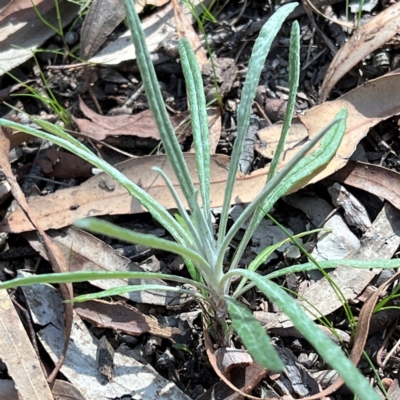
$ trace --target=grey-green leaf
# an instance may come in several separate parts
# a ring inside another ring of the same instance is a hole
[[[202,271],[205,276],[212,275],[210,267],[206,261],[200,254],[189,248],[181,245],[175,242],[159,238],[153,235],[139,233],[119,226],[106,221],[95,218],[88,218],[79,220],[74,223],[75,226],[93,233],[105,235],[130,243],[139,244],[181,255],[182,257],[190,259],[198,265],[202,267]]]
[[[187,39],[184,38],[179,41],[179,50],[181,58],[181,63],[185,78],[186,85],[190,106],[191,120],[197,167],[204,210],[208,218],[210,218],[210,142],[208,126],[207,110],[202,78],[198,64],[194,53]]]
[[[291,319],[296,328],[314,347],[323,358],[333,369],[337,370],[347,386],[362,400],[379,400],[380,396],[371,387],[366,379],[345,355],[340,348],[329,339],[307,315],[295,300],[276,284],[254,272],[245,270],[240,270],[242,275],[253,281],[256,286]]]
[[[252,105],[262,70],[271,45],[280,29],[282,24],[287,17],[298,5],[298,3],[290,3],[282,6],[272,15],[262,28],[253,48],[238,110],[237,117],[237,134],[231,158],[230,168],[228,176],[219,230],[218,243],[221,244],[226,231],[228,216],[233,188],[235,183],[240,156],[243,150],[243,146],[246,132],[249,124]]]
[[[232,321],[232,324],[249,353],[257,362],[261,366],[277,372],[284,370],[285,365],[272,345],[270,339],[265,330],[255,318],[249,309],[241,303],[227,296],[225,298],[228,304],[228,311]]]
[[[135,5],[133,0],[123,0],[127,14],[127,22],[131,31],[131,35],[135,48],[137,58],[137,62],[143,82],[149,105],[156,123],[169,160],[179,181],[183,193],[191,209],[194,188],[189,170],[181,150],[164,103],[159,84],[151,58],[149,51],[146,45],[145,37],[140,20],[135,10]]]

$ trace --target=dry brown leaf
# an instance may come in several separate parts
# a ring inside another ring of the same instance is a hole
[[[331,176],[331,178],[351,186],[364,190],[388,201],[400,211],[400,175],[398,172],[376,165],[358,162],[349,162],[346,166]]]
[[[175,16],[178,35],[179,38],[184,37],[188,40],[192,48],[195,53],[196,59],[198,63],[201,71],[203,65],[208,63],[207,53],[202,44],[197,33],[194,28],[191,22],[190,22],[182,11],[181,7],[177,0],[172,0],[171,2],[174,9]]]
[[[150,333],[163,338],[171,339],[174,334],[182,335],[183,333],[181,329],[161,326],[155,317],[145,315],[135,308],[123,302],[108,302],[99,300],[97,301],[89,301],[75,305],[75,312],[83,319],[89,321],[97,327],[108,328],[126,333],[134,336],[138,336],[144,333]]]
[[[354,29],[354,24],[350,22],[344,21],[337,19],[330,18],[329,16],[324,13],[323,13],[314,5],[314,1],[306,0],[305,1],[303,5],[304,8],[308,7],[318,14],[323,18],[330,21],[331,22],[350,29]],[[331,5],[338,1],[335,1],[330,1],[325,4],[320,4],[323,5]],[[325,2],[315,1],[315,3],[323,3]]]
[[[6,364],[9,374],[12,378],[19,393],[22,399],[27,400],[53,400],[52,394],[44,376],[37,356],[26,332],[6,290],[0,290],[0,359]]]
[[[32,0],[10,0],[5,7],[0,8],[0,23],[10,16],[12,16],[13,21],[21,21],[26,20],[36,15],[35,11],[32,5]],[[54,7],[54,2],[50,0],[35,0],[34,3],[41,14],[45,13]],[[1,5],[5,4],[2,1]]]
[[[10,185],[12,193],[20,208],[25,216],[31,223],[45,247],[48,258],[55,272],[68,272],[68,265],[65,258],[57,245],[44,231],[37,213],[28,206],[26,199],[13,173],[8,160],[8,156],[10,145],[0,127],[0,165],[6,178]],[[52,382],[62,365],[68,346],[73,319],[73,307],[71,303],[64,303],[65,319],[65,338],[63,352],[59,357],[59,361],[52,374],[48,378],[49,382]],[[73,291],[72,284],[60,284],[60,291],[64,300],[71,300],[73,297]]]
[[[87,59],[91,58],[105,41],[111,32],[119,25],[126,15],[124,4],[122,0],[93,0],[82,27],[81,40],[81,56],[83,59]],[[151,5],[159,7],[167,3],[170,0],[139,0],[135,2],[135,8],[137,13],[140,13],[146,5]]]
[[[337,82],[351,69],[359,62],[375,50],[382,46],[400,31],[400,3],[395,3],[394,5],[382,11],[360,28],[356,30],[345,44],[336,54],[332,61],[326,74],[321,88],[319,101],[324,102],[327,98],[330,92]]]
[[[80,108],[84,115],[92,121],[72,117],[79,128],[82,135],[98,140],[103,140],[107,137],[112,136],[117,136],[130,135],[145,138],[152,138],[160,141],[160,137],[157,126],[150,110],[146,110],[134,115],[103,116],[98,114],[89,108],[80,98],[79,100]]]
[[[47,149],[45,153],[49,160],[42,158],[35,159],[35,161],[42,169],[44,173],[53,177],[58,178],[70,179],[77,178],[87,178],[93,176],[92,170],[93,166],[89,163],[76,155],[61,150],[59,151],[55,149]]]
[[[25,93],[24,94],[28,92],[27,85],[29,85],[36,81],[32,79],[31,79],[21,83],[16,83],[2,89],[0,89],[0,101],[2,102],[10,97],[10,94],[18,90],[20,94],[21,93]]]
[[[389,396],[391,400],[400,400],[400,391],[399,378],[397,377],[398,378],[394,379],[387,391]]]
[[[60,400],[86,400],[86,399],[83,395],[80,391],[78,391],[80,390],[70,383],[66,381],[59,380],[55,380],[55,381],[52,387],[52,393],[55,399]]]
[[[150,53],[155,51],[163,40],[171,33],[176,33],[176,23],[173,10],[170,3],[150,16],[142,20],[142,25],[146,38],[146,44]],[[136,53],[131,38],[131,33],[129,29],[115,41],[106,46],[94,57],[90,61],[95,63],[99,63],[111,65],[116,65],[127,60],[132,60],[136,58]],[[192,0],[191,4],[196,8],[196,12],[200,15],[205,11],[203,10],[211,4],[211,0]],[[194,24],[196,21],[189,7],[184,7],[183,11],[188,19]]]
[[[370,81],[334,101],[324,103],[311,109],[302,116],[295,118],[288,139],[288,145],[283,157],[283,164],[287,163],[304,143],[307,138],[311,138],[331,122],[342,107],[348,110],[347,126],[346,133],[335,156],[325,168],[308,183],[314,183],[334,173],[345,165],[361,139],[366,136],[368,130],[379,122],[392,116],[400,113],[400,73],[393,73]],[[276,147],[275,142],[271,143],[268,138],[272,137],[276,139],[280,135],[282,124],[276,124],[258,131],[260,142],[255,149],[266,158],[272,158]],[[294,188],[293,192],[305,184],[301,183]]]
[[[219,368],[217,360],[211,339],[207,329],[207,325],[206,321],[203,321],[203,326],[204,342],[208,358],[208,360],[213,368],[214,371],[223,382],[231,389],[235,392],[247,398],[256,400],[260,400],[261,398],[247,394],[245,391],[249,391],[253,388],[244,387],[243,390],[236,387],[225,377],[223,373]],[[281,399],[274,398],[270,398],[270,400],[283,400]]]
[[[86,16],[82,27],[80,47],[81,51],[80,57],[87,60],[93,56],[104,42],[112,31],[119,25],[124,18],[126,14],[123,0],[93,0]]]
[[[73,221],[87,216],[141,213],[145,210],[138,201],[129,196],[125,188],[118,184],[110,177],[104,174],[100,174],[91,178],[78,187],[60,190],[55,193],[46,196],[31,200],[29,204],[41,217],[42,226],[46,229],[53,229],[71,225]],[[171,179],[176,188],[180,192],[170,164],[165,156],[153,156],[136,159],[132,159],[118,165],[117,168],[133,181],[149,193],[167,209],[175,207],[174,200],[166,188],[164,180],[151,168],[155,166],[163,169]],[[224,165],[230,160],[229,156],[212,156],[211,172],[212,192],[214,196],[212,205],[216,207],[222,205],[225,183],[228,171]],[[0,222],[0,229],[10,232],[21,232],[35,229],[28,219],[18,207],[6,221]],[[195,184],[199,181],[195,176],[196,166],[195,154],[184,154]],[[245,203],[252,199],[249,195],[250,187],[245,190],[235,192],[235,196],[240,196]]]

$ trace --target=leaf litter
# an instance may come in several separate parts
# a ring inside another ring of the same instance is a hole
[[[396,79],[391,79],[389,74],[383,77],[357,88],[352,95],[342,97],[343,103],[337,100],[329,103],[325,103],[307,112],[305,116],[300,116],[295,122],[293,131],[295,132],[289,139],[293,147],[298,146],[301,141],[311,137],[319,128],[325,115],[329,118],[330,113],[334,113],[333,109],[341,104],[351,105],[351,114],[354,118],[349,125],[349,131],[352,134],[347,137],[348,141],[337,158],[332,161],[326,174],[315,179],[315,181],[324,177],[341,168],[347,161],[358,143],[367,132],[370,127],[376,125],[377,122],[392,116],[398,114],[396,93],[398,92],[396,88],[398,84]],[[259,172],[257,171],[253,172],[253,176],[248,177],[247,184],[242,183],[246,179],[242,176],[238,175],[238,183],[237,195],[235,201],[238,203],[245,203],[251,200],[253,195],[258,189],[252,190],[252,185],[263,185],[265,181],[265,177],[267,169],[266,167]],[[361,249],[359,253],[365,250],[369,254],[375,254],[377,250],[372,243],[372,238],[376,238],[374,231],[376,224],[381,223],[383,227],[378,227],[378,233],[387,228],[387,221],[396,221],[396,210],[386,205],[384,215],[375,220],[369,231],[364,236],[361,241]],[[379,170],[375,173],[382,179],[374,182],[370,191],[376,194],[379,192],[379,183],[383,183],[383,187],[387,188],[388,190],[383,197],[390,201],[392,197],[392,204],[396,205],[395,193],[396,185],[389,185],[393,182],[396,182],[396,173],[379,168],[378,166],[366,166],[365,171],[369,168]],[[216,193],[215,202],[218,205],[218,195],[221,195],[219,181],[223,182],[224,176],[223,170],[226,170],[229,164],[229,158],[225,157],[217,156],[214,158],[215,178],[214,192]],[[59,218],[56,214],[60,211],[57,205],[50,209],[55,213],[46,220],[45,215],[41,219],[45,225],[45,229],[52,228],[58,228],[69,225],[74,217],[78,215],[71,212],[71,216]],[[75,240],[67,239],[65,243],[63,252],[66,259],[69,260],[69,265],[76,264],[71,262],[72,259],[76,260],[81,252],[80,246],[76,246],[74,241],[81,241],[85,237],[75,233]],[[96,209],[97,215],[113,214],[106,203],[114,197],[100,192],[104,197],[101,198],[100,204],[96,203],[96,199],[94,196],[87,201],[89,205]],[[146,164],[146,160],[136,163],[132,162],[132,175],[136,174],[135,178],[141,183],[148,174],[150,163],[143,167],[140,163]],[[118,196],[122,196],[117,187],[103,177],[99,180],[95,180],[94,176],[91,184],[98,185],[104,192],[113,193],[117,190]],[[21,222],[17,220],[17,228],[7,226],[3,223],[2,228],[8,229],[14,232],[22,232],[34,229],[26,218],[21,226]],[[72,196],[68,197],[69,192],[65,192],[67,204],[71,211],[75,211],[84,206],[85,200],[72,201]],[[395,251],[396,243],[395,229],[389,241],[389,250],[382,256],[389,259]],[[259,382],[258,378],[262,379],[264,372],[254,370],[252,375],[248,377],[252,378],[252,385],[243,385],[242,389],[246,390]],[[126,203],[122,202],[122,204],[126,204],[120,213],[127,214],[133,212],[141,213],[143,210],[131,204],[125,199]],[[369,182],[370,177],[360,178],[356,174],[352,177],[350,172],[347,184],[351,185],[351,178],[360,180],[354,186],[362,187],[362,189],[366,189],[364,182]],[[365,278],[354,291],[360,293],[366,285],[373,277],[374,273],[366,274]],[[274,151],[273,144],[265,140],[259,148],[260,154],[264,154],[260,151],[269,149],[270,154]],[[78,263],[79,268],[85,268],[90,263],[96,264],[99,261],[92,261],[93,256],[89,256],[87,261]],[[150,179],[144,183],[150,190],[154,188],[155,176],[150,174]],[[383,108],[378,96],[382,97],[383,95],[389,100],[394,97],[392,102],[388,101]],[[279,124],[268,129],[268,135],[279,130]],[[28,204],[34,208],[39,207],[39,201],[32,200]],[[157,196],[163,196],[164,189],[160,186],[156,191]],[[48,200],[51,201],[51,195],[46,196],[46,201],[42,198],[42,204],[49,206]],[[90,195],[90,191],[88,186],[85,188],[83,184],[79,190],[83,195],[84,189]],[[114,251],[110,249],[109,254],[109,260],[117,261],[117,257],[111,258]],[[317,308],[322,307],[317,297],[313,301]],[[67,234],[56,234],[56,236],[63,236],[68,238],[72,233],[71,229]],[[376,246],[386,242],[378,235],[379,239]],[[117,263],[128,265],[130,263],[121,259]],[[245,375],[249,372],[253,367],[244,368]],[[89,210],[82,210],[82,215],[89,215]],[[107,252],[106,248],[100,246],[99,252]],[[158,303],[153,300],[147,300],[153,304],[166,304],[162,302]],[[357,103],[356,97],[362,99],[364,104]],[[43,248],[36,243],[36,248],[41,250],[44,256]],[[165,164],[163,159],[159,155],[159,161],[161,165]],[[100,268],[104,268],[107,262],[99,263]],[[217,142],[220,135],[220,128],[216,133]],[[289,149],[285,161],[290,158],[290,151]],[[94,240],[87,246],[96,246]],[[328,294],[330,301],[336,297]],[[365,327],[366,323],[362,322],[362,326],[365,334]],[[297,139],[295,136],[296,132],[301,134]],[[165,202],[167,209],[169,202],[165,198]],[[22,215],[21,211],[17,211],[15,215]],[[58,195],[62,195],[63,191],[59,191]],[[71,253],[77,253],[72,258]],[[387,97],[387,93],[394,94]],[[61,203],[61,196],[57,199]],[[346,279],[347,275],[343,275],[343,279]],[[234,382],[238,382],[237,378],[234,378]],[[390,176],[393,176],[393,181],[390,180]],[[68,247],[69,245],[70,251],[68,256]],[[44,213],[44,206],[42,211],[38,211]],[[385,215],[388,219],[385,222]],[[341,272],[340,269],[334,272]],[[374,21],[378,21],[377,16]],[[259,131],[260,136],[263,131]],[[369,248],[365,243],[369,243]],[[325,313],[330,313],[326,309]]]

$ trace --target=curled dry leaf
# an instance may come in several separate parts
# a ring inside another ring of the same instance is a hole
[[[400,175],[398,172],[376,165],[358,162],[349,162],[346,166],[331,176],[331,178],[346,184],[366,191],[379,197],[383,198],[388,201],[400,211]]]
[[[92,57],[107,38],[110,33],[119,25],[126,15],[123,0],[93,0],[91,4],[82,27],[80,47],[81,51],[81,57],[84,59],[88,59]]]
[[[88,119],[73,118],[79,129],[82,135],[97,140],[103,140],[110,136],[119,136],[130,135],[145,138],[152,138],[158,140],[160,139],[158,129],[150,110],[146,110],[134,115],[102,116],[90,109],[80,98],[79,100],[80,108],[83,113]]]
[[[148,333],[171,340],[173,335],[185,333],[181,329],[163,326],[158,322],[157,318],[143,314],[137,309],[121,301],[111,303],[100,300],[95,301],[89,301],[75,305],[75,311],[82,319],[87,320],[98,327],[105,328],[109,328],[135,336],[140,336],[141,334]]]
[[[364,25],[356,30],[351,37],[341,49],[337,52],[330,65],[322,85],[320,93],[320,102],[324,102],[327,98],[330,92],[337,82],[352,68],[369,54],[383,45],[387,42],[400,31],[400,2],[395,4],[381,12]]]
[[[93,0],[82,27],[81,40],[81,58],[88,59],[94,56],[99,47],[104,43],[109,35],[122,21],[125,17],[126,14],[123,0]],[[145,6],[153,6],[160,7],[167,3],[170,0],[139,0],[135,2],[135,9],[138,14],[142,12]]]
[[[69,382],[60,380],[56,380],[53,385],[52,388],[52,393],[54,397],[58,400],[87,400],[79,390],[78,388],[77,388]]]
[[[314,183],[334,173],[345,165],[361,139],[366,136],[370,128],[379,122],[392,116],[400,114],[400,73],[392,73],[368,82],[334,101],[324,103],[313,108],[301,116],[293,120],[292,127],[288,137],[288,143],[283,158],[283,164],[287,163],[293,156],[304,142],[315,135],[332,121],[341,108],[348,109],[347,127],[345,135],[336,154],[327,166],[308,183]],[[256,145],[256,150],[266,158],[272,158],[282,129],[282,124],[276,124],[258,131],[260,143]],[[301,182],[292,191],[297,190],[305,184]]]
[[[163,40],[171,33],[176,33],[176,22],[174,13],[171,3],[167,5],[143,20],[142,25],[146,38],[146,44],[150,53],[155,51]],[[130,30],[129,29],[115,41],[103,49],[94,57],[90,61],[95,63],[99,63],[111,65],[116,65],[124,61],[136,59],[136,53],[132,43]],[[196,8],[196,12],[200,15],[204,12],[205,8],[210,5],[211,0],[192,0],[191,4]],[[193,25],[196,21],[189,7],[184,7],[183,12],[188,19]]]
[[[109,35],[122,21],[126,14],[123,0],[93,0],[82,27],[81,38],[81,57],[84,59],[88,59],[95,55],[96,52],[105,41]],[[147,5],[161,6],[167,3],[170,0],[140,0],[135,2],[135,8],[137,13],[142,12],[143,8]]]
[[[226,378],[224,374],[220,369],[218,364],[217,359],[210,336],[207,329],[206,330],[207,324],[204,320],[203,325],[204,342],[208,358],[209,361],[215,372],[224,383],[231,389],[236,393],[241,395],[247,398],[257,400],[261,400],[261,398],[247,394],[246,391],[251,391],[253,387],[243,387],[242,390],[238,388]],[[261,380],[266,371],[261,369],[260,374],[260,380]],[[272,400],[278,400],[280,399],[274,398],[269,399]]]

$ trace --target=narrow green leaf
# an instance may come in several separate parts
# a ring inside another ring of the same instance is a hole
[[[236,268],[249,240],[257,225],[257,209],[263,204],[264,212],[268,212],[278,199],[284,195],[294,186],[299,182],[311,176],[320,168],[329,162],[338,148],[346,130],[346,123],[347,109],[342,109],[337,115],[333,121],[300,149],[290,161],[269,181],[261,192],[245,209],[230,229],[225,238],[220,250],[219,262],[234,236],[246,220],[251,217],[249,226],[237,250],[234,258],[231,264],[231,270]],[[307,156],[307,154],[316,144],[321,139],[320,146]]]
[[[192,279],[197,282],[204,283],[204,281],[199,271],[196,267],[194,263],[190,260],[186,258],[184,259],[183,259],[189,273]],[[187,232],[189,235],[189,229],[186,224],[185,221],[182,216],[177,213],[173,216],[175,216],[175,218],[178,222]]]
[[[231,318],[233,326],[249,353],[257,362],[261,366],[277,372],[284,371],[285,365],[272,345],[270,339],[265,330],[255,318],[248,308],[238,301],[228,296],[224,297],[228,304],[228,312]]]
[[[368,269],[374,268],[389,269],[400,268],[400,259],[384,260],[356,260],[346,259],[344,260],[322,261],[318,261],[320,268],[317,267],[314,263],[310,262],[283,268],[266,275],[265,277],[271,280],[292,273],[297,273],[321,269],[333,269],[342,266],[353,267],[351,268]],[[255,286],[254,282],[249,284],[239,291],[235,291],[235,297],[239,296]],[[238,275],[237,271],[240,271],[240,269],[229,270],[224,279]]]
[[[400,259],[384,260],[360,260],[342,259],[344,260],[322,261],[318,261],[319,266],[323,269],[329,269],[336,268],[342,266],[364,269],[378,268],[385,269],[391,269],[400,268]],[[290,273],[304,272],[318,269],[318,267],[312,262],[296,265],[290,267],[284,268],[278,271],[274,271],[266,276],[270,279],[274,279],[280,276],[284,276]]]
[[[262,28],[258,37],[254,45],[248,68],[237,115],[237,134],[231,157],[230,167],[228,175],[218,236],[218,244],[221,245],[225,236],[231,199],[241,154],[243,150],[243,146],[247,129],[249,125],[251,109],[262,70],[271,45],[285,19],[298,5],[298,3],[290,3],[282,6],[272,15]]]
[[[0,119],[0,125],[13,129],[50,141],[80,157],[105,172],[126,188],[129,194],[137,199],[151,214],[161,225],[165,227],[178,242],[183,243],[188,243],[186,239],[186,233],[182,228],[162,206],[156,201],[145,191],[125,176],[125,175],[105,161],[95,155],[89,150],[83,146],[76,146],[71,139],[66,140],[60,137],[49,134],[24,125],[3,119]]]
[[[278,249],[283,245],[292,241],[293,240],[289,237],[284,240],[273,245],[269,246],[262,250],[248,266],[247,269],[251,271],[256,271],[267,259],[274,251]],[[325,229],[316,229],[308,231],[292,236],[295,238],[300,238],[312,234],[320,232]],[[234,296],[236,299],[239,295],[239,293],[243,293],[241,290],[244,286],[247,281],[244,277],[234,292]]]
[[[200,252],[202,248],[201,243],[200,237],[185,208],[181,200],[180,199],[178,194],[171,181],[164,171],[157,167],[152,167],[153,170],[159,173],[164,180],[172,195],[181,217],[184,221],[188,236],[187,237],[192,240],[192,245],[196,247],[196,251]],[[183,226],[182,223],[179,225]]]
[[[135,10],[134,0],[124,0],[125,8],[127,12],[127,21],[135,48],[137,61],[150,107],[160,133],[161,139],[169,160],[181,187],[190,209],[192,209],[192,197],[194,188],[190,174],[179,144],[166,109],[152,61],[151,57],[146,45],[145,37],[140,20]]]
[[[258,288],[291,319],[295,327],[313,346],[316,350],[331,367],[336,370],[343,379],[346,385],[362,400],[379,400],[380,396],[371,387],[366,379],[345,355],[341,349],[329,339],[307,315],[294,299],[276,284],[254,272],[245,270],[240,270],[242,275],[253,281]]]
[[[107,236],[131,243],[144,245],[149,247],[167,251],[180,255],[185,258],[189,258],[201,268],[201,272],[205,275],[212,275],[210,267],[205,259],[198,253],[189,248],[168,240],[161,239],[153,235],[140,233],[127,229],[119,227],[119,226],[106,221],[94,218],[87,218],[75,222],[74,225],[79,228],[84,229],[90,232]]]
[[[201,294],[192,290],[182,289],[182,288],[163,285],[151,284],[146,284],[142,285],[129,285],[120,287],[116,287],[96,293],[78,296],[68,302],[81,302],[103,298],[108,297],[120,295],[131,292],[140,291],[163,291],[179,293],[183,294],[187,294],[194,297],[199,297],[203,300],[207,300]]]
[[[181,63],[185,79],[190,107],[191,120],[197,167],[200,185],[200,190],[203,202],[203,209],[209,224],[211,224],[210,213],[210,142],[208,126],[207,109],[203,86],[203,82],[196,58],[190,44],[184,37],[179,43],[179,50],[181,58]]]
[[[58,126],[54,124],[47,121],[36,118],[33,118],[32,121],[39,126],[48,132],[59,137],[68,141],[72,144],[84,150],[84,151],[91,152],[84,144],[66,132]]]
[[[296,101],[297,90],[299,85],[300,65],[300,30],[298,22],[294,20],[291,31],[289,54],[289,97],[282,131],[273,160],[271,162],[267,180],[271,180],[275,173],[283,154],[286,141],[291,125]]]
[[[214,235],[212,230],[213,228],[208,222],[201,209],[199,204],[197,200],[198,191],[193,192],[195,197],[193,201],[193,212],[192,217],[199,232],[202,242],[202,256],[206,259],[213,270],[214,271],[215,262],[217,254],[215,243]],[[219,278],[215,277],[214,281]]]
[[[159,279],[177,282],[194,286],[201,290],[213,293],[211,289],[200,283],[190,279],[168,274],[161,273],[141,272],[121,272],[99,271],[73,271],[75,272],[61,273],[56,273],[37,275],[15,279],[4,282],[0,282],[0,289],[8,289],[23,286],[27,286],[35,284],[50,283],[48,284],[71,283],[100,280],[123,279],[148,279],[150,280]]]

